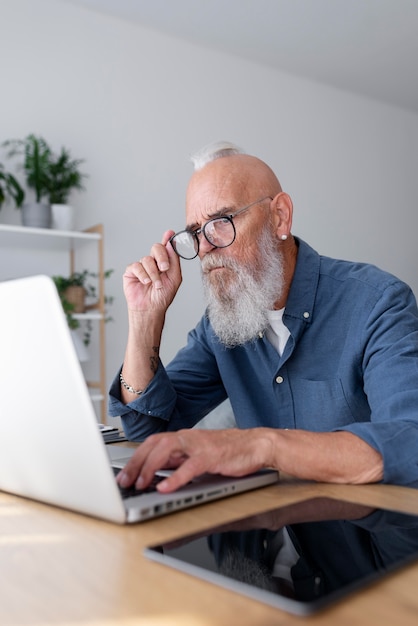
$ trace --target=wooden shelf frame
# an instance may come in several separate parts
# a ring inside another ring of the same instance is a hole
[[[99,339],[98,343],[99,347],[98,366],[99,380],[86,381],[91,391],[92,400],[101,402],[99,414],[100,422],[107,423],[107,413],[105,400],[106,396],[106,365],[105,342],[105,297],[104,274],[104,230],[102,224],[97,224],[82,231],[64,231],[53,229],[34,228],[22,226],[0,224],[0,247],[17,247],[36,248],[48,251],[60,251],[69,253],[69,261],[70,273],[75,272],[77,250],[89,244],[97,244],[98,286],[98,303],[86,313],[73,315],[78,320],[90,320],[98,324]]]

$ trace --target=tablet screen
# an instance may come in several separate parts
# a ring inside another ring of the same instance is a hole
[[[197,536],[184,536],[167,545],[155,545],[147,548],[144,553],[152,559],[273,606],[298,615],[306,615],[317,611],[418,557],[418,516],[381,509],[377,509],[328,498],[314,498],[292,505],[278,508],[262,514],[241,519],[228,525],[214,528]]]

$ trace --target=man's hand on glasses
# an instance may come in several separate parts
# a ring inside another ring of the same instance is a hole
[[[126,268],[123,278],[124,293],[130,311],[160,311],[165,312],[173,300],[182,281],[180,260],[169,242],[175,231],[165,231],[161,243],[154,244],[150,250],[150,254],[131,264]]]

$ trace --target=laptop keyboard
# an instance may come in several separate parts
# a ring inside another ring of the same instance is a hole
[[[165,478],[165,476],[155,475],[149,486],[144,489],[136,489],[135,485],[125,488],[118,485],[119,490],[121,495],[123,499],[133,497],[147,493],[151,493],[156,491],[156,487],[159,482]],[[116,476],[119,472],[121,468],[113,467],[113,471]]]

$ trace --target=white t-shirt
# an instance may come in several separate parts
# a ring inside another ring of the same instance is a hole
[[[290,334],[288,329],[283,322],[283,313],[285,309],[267,311],[267,314],[270,325],[266,331],[266,336],[269,341],[281,356],[283,352]]]

